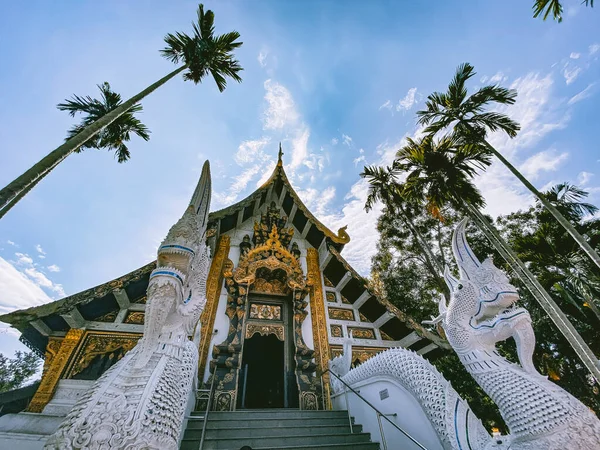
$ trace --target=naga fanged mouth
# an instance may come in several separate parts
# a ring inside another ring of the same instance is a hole
[[[508,322],[513,322],[513,319],[520,318],[521,316],[525,316],[529,317],[529,314],[526,309],[514,305],[501,311],[492,316],[486,314],[486,315],[473,316],[470,323],[473,328],[480,329],[490,329],[495,327],[500,324]]]
[[[496,295],[489,299],[485,299],[479,300],[479,307],[477,311],[473,316],[473,320],[478,323],[488,322],[495,320],[497,316],[508,310],[515,308],[515,304],[519,299],[519,293],[510,285],[505,289],[498,291]],[[491,293],[488,289],[486,293]]]

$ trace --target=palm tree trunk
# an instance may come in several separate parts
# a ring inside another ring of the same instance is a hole
[[[532,193],[538,198],[545,208],[547,208],[557,221],[561,224],[596,265],[600,268],[600,256],[589,244],[585,239],[575,228],[556,208],[552,203],[547,200],[545,196],[532,185],[506,158],[490,144],[485,139],[483,142],[487,149],[493,153],[528,189]]]
[[[61,161],[125,113],[132,107],[163,84],[187,68],[186,64],[178,68],[134,96],[92,124],[86,127],[78,134],[51,152],[0,191],[0,209],[3,215],[15,205],[37,182],[51,171]]]
[[[444,269],[439,263],[437,259],[429,247],[425,239],[412,222],[405,210],[401,205],[397,205],[399,210],[401,219],[407,226],[415,238],[424,255],[426,264],[446,298],[446,302],[448,302],[450,298],[450,292],[446,284],[441,275],[443,273]]]
[[[474,220],[485,235],[517,274],[522,281],[572,347],[585,366],[595,378],[596,383],[600,384],[600,368],[599,361],[566,316],[543,287],[501,236],[494,226],[488,222],[484,215],[478,210],[469,205],[465,205],[465,209],[469,216]]]
[[[28,185],[17,195],[4,207],[0,211],[0,219],[17,203],[30,191],[49,173],[65,159],[69,155],[65,155],[60,159],[59,159],[48,168],[42,173],[33,181]]]

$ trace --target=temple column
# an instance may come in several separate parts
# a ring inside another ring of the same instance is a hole
[[[40,385],[26,411],[40,413],[52,398],[56,389],[58,383],[68,363],[71,359],[85,333],[85,329],[71,328],[62,341],[58,350],[50,362],[49,366],[45,368]]]
[[[307,248],[307,276],[310,286],[310,307],[311,311],[315,358],[317,366],[317,374],[320,375],[327,369],[330,356],[326,317],[324,301],[322,278],[319,262],[319,254],[317,249],[313,248]],[[323,376],[323,386],[324,392],[322,393],[325,403],[326,410],[331,408],[330,399],[330,392],[329,375],[328,373]]]
[[[221,235],[218,241],[216,252],[212,260],[210,269],[207,280],[206,291],[206,304],[200,320],[201,328],[201,335],[199,347],[198,374],[199,383],[203,381],[206,363],[210,349],[210,345],[212,338],[217,307],[219,302],[223,279],[224,266],[229,254],[230,248],[230,236],[226,235]]]

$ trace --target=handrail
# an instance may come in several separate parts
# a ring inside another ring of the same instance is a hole
[[[212,376],[211,384],[208,397],[207,404],[204,416],[204,420],[202,430],[200,443],[199,450],[202,450],[203,448],[205,437],[206,428],[213,394],[214,392],[214,384],[216,377],[216,369]]]
[[[377,412],[378,416],[382,417],[420,448],[424,450],[428,450],[409,434],[392,421],[384,414],[380,411],[372,404],[362,396],[354,389],[349,385],[340,377],[335,373],[328,368],[321,375],[321,377],[328,372],[335,376],[338,380],[342,382],[346,388],[347,388],[374,410]],[[382,435],[383,433],[383,429],[381,429]]]

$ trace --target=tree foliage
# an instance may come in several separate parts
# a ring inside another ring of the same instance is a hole
[[[19,388],[31,377],[35,374],[38,369],[40,361],[39,357],[32,352],[24,352],[16,351],[14,360],[9,358],[0,353],[0,392],[4,392]]]
[[[141,104],[136,104],[97,134],[75,150],[77,154],[88,148],[114,150],[120,164],[130,159],[130,152],[125,143],[129,141],[132,133],[137,135],[146,141],[150,139],[150,131],[134,114],[142,112],[143,108]],[[57,105],[58,110],[67,111],[73,118],[78,113],[84,114],[81,123],[72,127],[67,134],[67,141],[80,133],[88,126],[92,124],[122,104],[121,95],[112,91],[109,83],[105,82],[98,86],[102,96],[100,100],[88,96],[82,97],[74,95],[71,99]]]
[[[502,234],[559,305],[596,354],[600,354],[600,316],[593,311],[600,306],[595,302],[600,296],[600,276],[595,265],[591,262],[546,209],[538,204],[527,210],[499,217],[496,223]],[[379,240],[377,252],[373,259],[372,274],[389,300],[395,305],[418,321],[426,320],[438,314],[437,303],[442,293],[433,274],[424,260],[419,244],[391,208],[385,208],[378,221]],[[522,305],[530,311],[537,340],[534,362],[539,371],[596,411],[600,413],[600,393],[570,345],[538,304],[477,227],[470,225],[467,230],[471,247],[480,258],[492,256],[496,264],[511,275],[511,282],[519,289]],[[495,427],[508,431],[496,407],[466,371],[454,353],[450,352],[433,362],[481,419],[488,428]],[[423,208],[410,208],[411,221],[428,245],[440,264],[447,264],[457,273],[451,250],[451,233],[461,216],[448,205],[442,211],[444,223],[435,219]],[[559,184],[545,194],[578,228],[596,249],[600,244],[600,219],[589,219],[585,214],[595,211],[595,207],[584,202],[586,192],[567,184]],[[511,340],[498,345],[500,352],[511,361],[517,361],[515,343]]]

